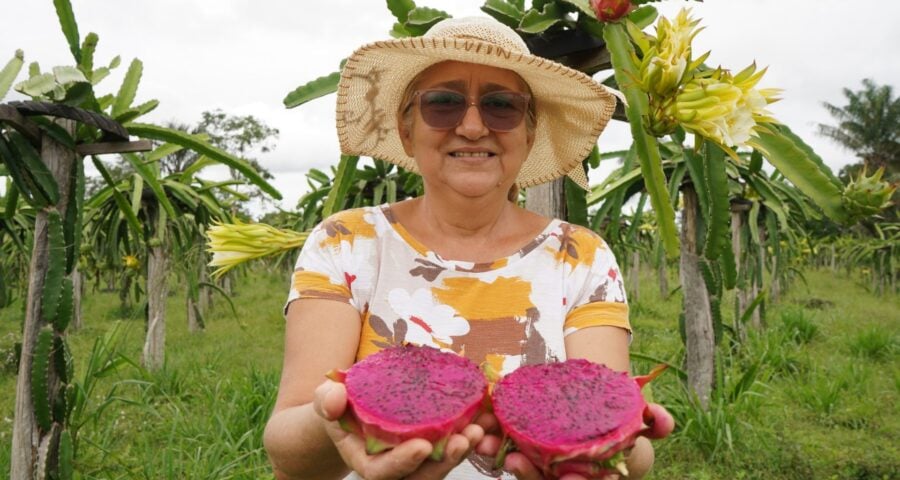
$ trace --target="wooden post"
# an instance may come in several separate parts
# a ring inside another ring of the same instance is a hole
[[[660,294],[660,298],[664,300],[668,297],[669,293],[668,270],[668,263],[665,251],[660,241],[657,244],[657,260],[658,264],[657,268]]]
[[[33,479],[38,471],[43,471],[50,460],[57,455],[59,429],[58,423],[48,432],[42,432],[37,423],[33,407],[31,375],[35,348],[39,332],[46,324],[42,318],[42,298],[45,280],[49,265],[48,211],[52,208],[56,208],[64,219],[69,203],[69,188],[59,188],[59,201],[56,205],[38,211],[36,216],[32,254],[29,271],[29,283],[22,340],[22,348],[17,379],[14,423],[13,428],[10,479]],[[48,135],[41,135],[41,157],[59,186],[69,185],[75,162],[75,153],[55,141]],[[49,362],[49,391],[55,391],[60,383],[54,362]],[[75,130],[75,121],[58,119],[57,123],[72,136]]]
[[[691,390],[697,395],[702,406],[707,408],[714,382],[714,372],[715,344],[709,295],[700,271],[697,240],[697,217],[699,208],[697,195],[692,186],[687,186],[682,189],[684,204],[682,223],[681,248],[681,264],[680,275],[684,298],[685,325],[688,384]]]
[[[168,295],[167,275],[168,271],[168,262],[167,253],[163,244],[149,248],[147,284],[148,309],[147,320],[147,332],[142,357],[142,363],[147,369],[155,370],[163,367],[165,354],[165,305]]]
[[[735,259],[737,278],[740,279],[742,275],[746,276],[747,267],[746,262],[743,258],[743,228],[745,213],[750,207],[744,203],[733,203],[731,206],[732,251]],[[735,313],[734,326],[741,340],[746,340],[746,329],[741,320],[742,315],[753,299],[748,298],[750,286],[745,282],[740,282],[738,286],[735,299]]]
[[[70,328],[73,331],[81,329],[83,326],[83,320],[81,304],[83,295],[84,287],[83,275],[76,264],[70,276],[73,284],[73,316]]]
[[[526,208],[536,213],[552,218],[566,219],[566,206],[565,197],[564,178],[560,178],[551,182],[538,185],[528,188],[526,192]]]
[[[631,285],[630,291],[628,293],[629,301],[638,302],[640,297],[639,288],[640,257],[640,253],[637,249],[632,252],[632,257],[629,268],[629,282]]]

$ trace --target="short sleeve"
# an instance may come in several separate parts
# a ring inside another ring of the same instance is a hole
[[[287,300],[284,307],[285,316],[291,302],[300,299],[321,299],[332,300],[350,304],[355,307],[344,269],[341,267],[342,245],[340,241],[329,241],[327,220],[313,229],[302,248],[291,277],[291,283]]]
[[[577,280],[581,282],[580,288],[572,288],[578,293],[573,299],[564,324],[564,333],[567,335],[581,329],[594,326],[613,326],[622,328],[632,332],[629,320],[629,311],[622,276],[613,253],[602,239],[597,235],[597,243],[593,261],[586,274],[580,275]]]

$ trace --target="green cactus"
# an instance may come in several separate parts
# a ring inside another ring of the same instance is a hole
[[[52,425],[51,402],[49,388],[49,380],[51,355],[54,333],[50,327],[45,327],[39,332],[34,350],[31,372],[31,391],[35,417],[41,430],[45,432],[49,431]]]
[[[49,244],[48,263],[48,268],[44,283],[42,302],[42,314],[45,321],[52,324],[56,321],[59,306],[62,295],[62,284],[65,274],[66,261],[65,248],[65,241],[60,213],[54,208],[49,208],[47,212],[48,216],[48,240]]]

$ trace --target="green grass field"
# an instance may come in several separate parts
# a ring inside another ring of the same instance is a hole
[[[731,345],[726,333],[719,359],[722,388],[715,395],[708,410],[699,409],[682,388],[675,373],[668,372],[653,383],[652,395],[676,414],[680,427],[670,438],[656,443],[657,461],[652,479],[900,479],[900,306],[900,296],[875,297],[858,283],[826,270],[806,272],[809,286],[798,280],[777,305],[768,307],[765,332],[751,332],[744,343]],[[162,478],[271,478],[261,441],[262,430],[274,400],[281,364],[283,324],[281,309],[288,285],[286,273],[257,272],[236,281],[236,317],[220,298],[207,316],[207,331],[192,335],[187,331],[182,287],[173,286],[167,317],[166,369],[151,374],[138,367],[145,326],[139,312],[121,310],[115,293],[92,292],[89,285],[84,305],[85,328],[69,336],[76,363],[76,378],[90,389],[87,403],[76,419],[81,424],[77,439],[77,473],[83,478],[157,479]],[[633,351],[679,365],[683,347],[678,330],[679,295],[661,299],[650,272],[644,272],[639,301],[632,302],[632,322],[635,328]],[[19,331],[23,307],[18,303],[0,311],[0,418],[0,478],[9,470],[9,449],[14,405],[15,375],[9,358]],[[645,373],[655,362],[634,360],[635,373]],[[85,377],[93,348],[96,375]],[[724,308],[729,323],[731,307]]]

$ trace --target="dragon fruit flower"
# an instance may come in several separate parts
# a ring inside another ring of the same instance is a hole
[[[757,73],[754,63],[734,76],[721,68],[703,75],[698,75],[686,84],[676,96],[667,114],[676,119],[679,124],[687,130],[716,142],[728,152],[733,153],[729,147],[742,146],[753,146],[752,138],[757,129],[763,128],[762,123],[778,123],[766,109],[767,105],[778,100],[775,96],[780,90],[774,89],[766,89],[758,90],[754,88],[765,72],[765,68]]]
[[[634,8],[630,0],[591,0],[591,6],[597,17],[600,21],[607,22],[612,22],[617,21],[622,17],[631,12]]]
[[[484,407],[488,389],[488,383],[478,366],[463,356],[429,347],[408,344],[382,350],[365,358],[346,371],[329,372],[328,378],[345,384],[347,395],[347,410],[339,423],[344,430],[365,438],[367,454],[374,455],[413,438],[425,439],[433,444],[431,459],[441,461],[449,436],[461,431],[474,420]]]
[[[640,391],[642,386],[663,371],[665,366],[657,367],[647,376],[631,378],[625,372],[618,372],[583,359],[575,359],[562,362],[522,366],[504,377],[495,385],[492,394],[492,403],[495,415],[506,439],[497,460],[497,466],[502,466],[508,449],[515,448],[523,454],[549,479],[555,479],[569,473],[576,473],[589,478],[601,478],[610,474],[628,475],[623,451],[634,445],[636,437],[646,432],[654,419]]]
[[[891,198],[898,186],[881,180],[884,170],[882,166],[870,176],[866,177],[866,167],[864,167],[857,178],[853,179],[847,184],[842,194],[842,203],[851,216],[858,218],[877,214],[884,209],[891,205]]]
[[[647,36],[650,48],[644,55],[641,67],[642,86],[646,92],[662,97],[667,97],[679,87],[686,75],[696,69],[708,57],[709,51],[696,60],[692,60],[691,44],[693,39],[703,28],[696,28],[700,21],[689,17],[690,10],[682,9],[673,21],[663,17],[658,21],[656,29],[657,37]]]
[[[308,232],[299,233],[288,230],[283,230],[264,224],[248,224],[236,220],[233,224],[218,223],[210,228],[207,233],[208,240],[207,247],[214,254],[209,266],[220,267],[212,274],[216,276],[223,274],[235,267],[250,260],[267,256],[301,247],[308,236]]]

